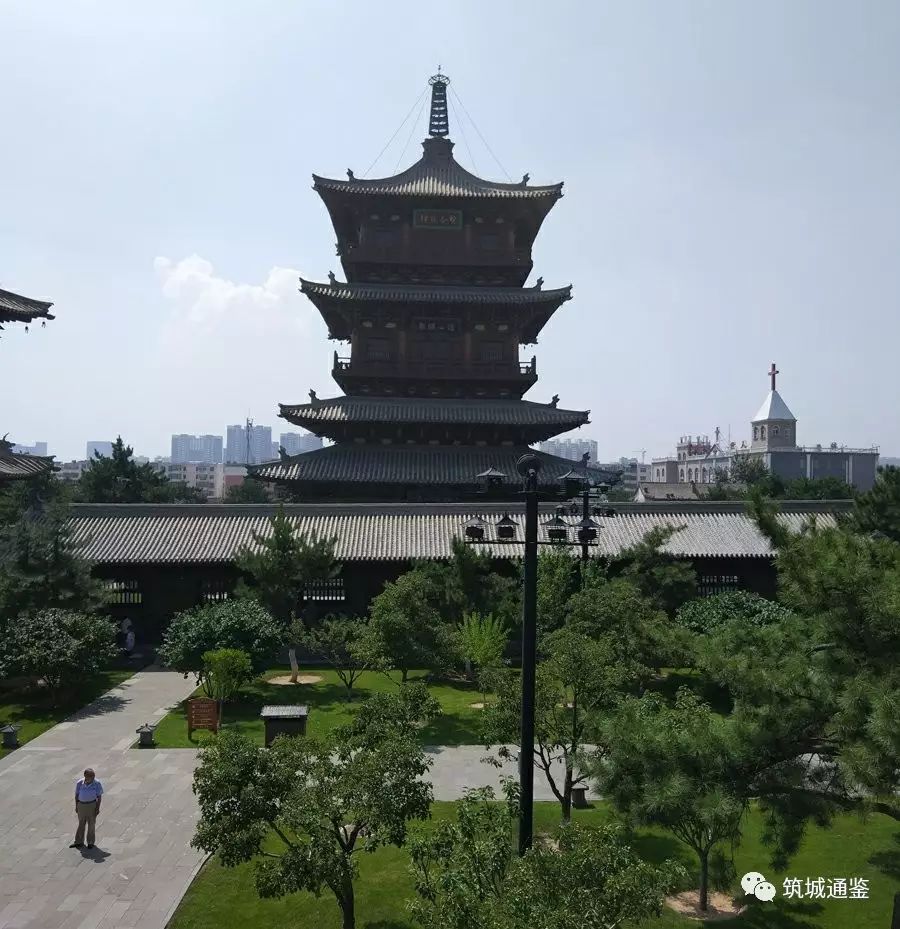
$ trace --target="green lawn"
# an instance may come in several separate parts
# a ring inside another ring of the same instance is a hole
[[[752,814],[736,860],[738,875],[750,870],[762,871],[780,892],[774,903],[756,903],[741,917],[728,923],[741,929],[882,929],[889,925],[893,894],[900,889],[900,828],[897,823],[879,815],[864,822],[852,816],[841,816],[830,830],[811,829],[801,852],[782,873],[768,867],[767,855],[759,840],[760,819]],[[326,892],[319,900],[306,892],[275,900],[260,900],[255,894],[252,863],[226,870],[213,858],[194,880],[168,929],[303,929],[339,929],[341,915],[332,896]],[[359,856],[360,875],[356,885],[356,908],[358,929],[413,929],[404,904],[413,894],[405,851],[390,848]],[[861,877],[870,880],[870,900],[783,901],[781,897],[783,877]],[[690,853],[669,836],[652,830],[637,834],[634,845],[648,859],[678,858],[693,869]],[[536,828],[546,832],[557,823],[557,804],[536,804]],[[667,911],[651,924],[655,929],[685,929],[698,924]],[[574,814],[582,821],[597,824],[609,815],[603,806]],[[434,803],[432,821],[453,815],[452,803]]]
[[[47,701],[47,693],[38,689],[23,691],[17,689],[0,687],[0,724],[15,723],[21,726],[18,736],[20,743],[28,742],[66,718],[133,675],[137,669],[132,667],[127,669],[113,669],[102,672],[83,683],[77,692],[61,698],[56,706]],[[0,748],[0,758],[10,751]]]
[[[396,692],[398,686],[382,673],[365,672],[354,687],[354,698],[348,702],[345,688],[334,671],[318,668],[301,669],[303,673],[320,675],[323,679],[320,683],[288,686],[269,684],[264,679],[289,673],[287,667],[266,671],[263,678],[243,688],[237,700],[225,706],[223,723],[254,738],[261,745],[263,741],[263,726],[259,716],[262,706],[268,704],[305,704],[309,706],[308,735],[322,734],[350,720],[355,705],[376,692]],[[422,743],[438,745],[480,744],[479,725],[481,711],[469,705],[482,699],[476,688],[463,682],[440,681],[429,684],[429,690],[442,706],[443,715],[422,730]],[[195,746],[206,737],[204,732],[194,732],[192,741],[187,738],[186,707],[182,704],[162,719],[155,733],[155,741],[163,748],[178,748]],[[411,672],[410,680],[424,679],[425,672]]]

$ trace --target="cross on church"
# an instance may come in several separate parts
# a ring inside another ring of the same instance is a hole
[[[780,373],[777,369],[775,363],[773,362],[770,369],[768,373],[769,373],[771,380],[771,390],[775,392],[776,386],[776,376]]]

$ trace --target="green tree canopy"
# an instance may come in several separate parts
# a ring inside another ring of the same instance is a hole
[[[179,482],[170,482],[166,476],[148,463],[138,464],[133,459],[133,449],[125,444],[120,435],[112,446],[112,455],[108,457],[96,453],[89,466],[80,477],[76,490],[77,497],[81,502],[98,503],[204,503],[205,498],[201,491]]]
[[[238,589],[241,595],[258,599],[281,626],[290,646],[289,651],[292,672],[291,679],[296,682],[298,674],[295,643],[302,634],[299,620],[307,586],[313,581],[326,579],[335,576],[339,569],[334,560],[335,539],[319,537],[296,531],[280,506],[270,521],[270,533],[251,532],[253,544],[242,548],[234,560],[243,577]]]
[[[202,685],[204,693],[209,697],[218,701],[220,706],[234,698],[242,686],[254,677],[250,656],[246,653],[238,649],[225,648],[206,651],[203,656],[203,664]]]
[[[0,638],[4,633],[4,625],[20,614],[55,607],[78,612],[91,612],[102,604],[102,584],[92,578],[90,565],[80,556],[69,521],[70,512],[67,493],[54,480],[44,484],[45,493],[34,494],[35,488],[14,491],[5,496],[7,522],[0,524]]]
[[[321,739],[280,737],[266,750],[238,733],[226,731],[201,749],[201,758],[193,780],[200,807],[200,819],[192,845],[217,855],[226,868],[255,859],[257,892],[263,897],[279,897],[304,890],[317,894],[330,890],[341,910],[343,929],[355,929],[355,888],[359,856],[386,845],[403,846],[410,821],[427,819],[432,798],[431,785],[422,780],[430,765],[400,695],[381,695],[379,707]],[[279,839],[276,850],[263,845],[273,833]]]
[[[867,533],[877,533],[896,543],[900,543],[900,468],[893,466],[884,466],[879,468],[874,486],[869,491],[859,495],[856,500],[854,511],[848,521],[850,526],[860,532]]]
[[[559,830],[554,843],[539,842],[521,858],[510,855],[510,829],[516,803],[498,804],[490,788],[470,791],[457,806],[455,820],[440,823],[430,834],[417,835],[410,843],[412,872],[418,897],[409,903],[411,914],[424,929],[570,929],[582,926],[609,929],[637,923],[660,913],[664,895],[683,877],[682,869],[669,861],[657,867],[645,863],[625,844],[623,831],[612,825],[591,829],[573,823]]]
[[[0,642],[0,677],[17,676],[32,677],[43,681],[54,699],[63,691],[73,688],[85,679],[108,666],[118,655],[113,624],[106,616],[86,614],[60,608],[49,608],[34,612],[20,614],[14,623],[10,624]]]
[[[536,670],[535,707],[535,763],[543,771],[550,789],[560,804],[562,819],[570,819],[573,788],[585,782],[590,760],[603,753],[598,724],[603,715],[617,705],[622,694],[633,681],[633,666],[619,661],[609,639],[596,640],[566,626],[544,636],[541,645],[542,659]],[[497,677],[497,700],[485,706],[483,722],[485,741],[502,746],[498,751],[501,758],[509,757],[509,752],[502,744],[518,742],[521,710],[521,685],[518,675],[509,673]],[[563,774],[561,781],[553,771],[557,762],[562,762]]]
[[[239,484],[228,487],[223,501],[230,504],[262,504],[269,503],[271,499],[265,484],[255,479],[248,479]]]
[[[359,654],[359,643],[365,630],[366,621],[365,617],[350,617],[341,615],[327,617],[316,627],[306,630],[302,638],[303,646],[332,667],[346,688],[348,699],[352,696],[353,686],[367,666],[365,659]]]
[[[622,576],[636,586],[640,593],[669,615],[673,615],[679,606],[697,595],[696,573],[691,565],[662,550],[663,546],[681,527],[657,527],[649,531],[640,542],[618,556],[611,567],[611,574]]]
[[[700,865],[699,888],[699,909],[707,910],[710,853],[718,843],[736,840],[753,791],[743,773],[746,755],[733,721],[715,714],[688,689],[681,689],[673,706],[667,706],[660,696],[652,694],[626,700],[617,714],[606,723],[608,751],[602,763],[595,767],[597,787],[634,824],[653,824],[668,830],[697,854]]]
[[[283,629],[257,600],[242,598],[206,604],[176,614],[165,631],[159,653],[160,659],[170,667],[185,674],[194,673],[202,680],[204,665],[203,656],[208,651],[222,649],[239,650],[247,654],[254,672],[260,673],[276,659],[283,642]]]
[[[376,670],[388,673],[392,670],[400,670],[402,682],[406,682],[410,671],[416,668],[441,669],[451,666],[456,652],[453,627],[444,622],[435,604],[438,598],[433,576],[430,572],[415,568],[399,577],[395,582],[386,584],[383,591],[371,601],[370,618],[356,648],[357,657]]]
[[[785,620],[791,615],[791,611],[776,601],[769,600],[749,591],[735,590],[695,599],[682,605],[676,613],[676,620],[679,625],[695,633],[703,634],[709,633],[734,619],[746,625],[765,626]]]

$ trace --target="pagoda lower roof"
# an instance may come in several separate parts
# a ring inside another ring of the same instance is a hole
[[[54,319],[53,315],[48,312],[53,302],[41,301],[20,295],[0,288],[0,323],[9,322],[29,323],[36,318]]]
[[[544,290],[536,288],[455,286],[444,285],[390,284],[357,284],[337,282],[333,284],[309,281],[301,278],[301,292],[311,297],[321,297],[340,302],[399,302],[444,304],[455,303],[515,305],[548,304],[558,305],[571,298],[572,286]]]
[[[543,464],[539,474],[539,484],[556,484],[563,475],[574,471],[577,475],[587,475],[594,483],[604,480],[609,474],[596,469],[585,469],[571,460],[536,451],[525,446],[465,446],[356,443],[344,442],[321,449],[250,467],[250,473],[258,479],[277,483],[362,484],[379,485],[394,484],[426,486],[440,485],[477,488],[480,475],[492,468],[503,475],[502,485],[511,489],[520,488],[522,480],[516,469],[516,462],[523,454],[535,454]]]
[[[280,416],[297,425],[326,434],[328,424],[354,424],[358,423],[403,424],[533,426],[553,426],[562,431],[578,427],[589,422],[589,412],[561,409],[545,404],[515,399],[402,398],[392,397],[341,396],[328,399],[318,399],[306,404],[296,405],[280,404]]]
[[[54,469],[53,457],[46,457],[23,454],[16,454],[0,451],[0,483],[17,480],[26,480],[35,478],[41,475],[49,473]]]

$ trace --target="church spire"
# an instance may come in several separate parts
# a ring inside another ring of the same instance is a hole
[[[439,65],[438,73],[430,78],[429,83],[432,89],[429,125],[429,135],[433,138],[446,138],[449,134],[449,127],[447,93],[446,87],[450,82],[449,78],[440,72]]]

